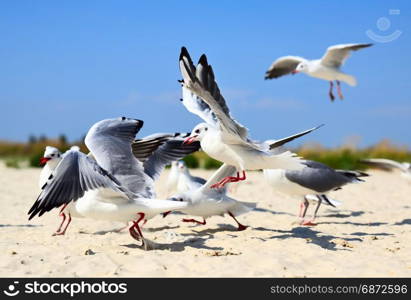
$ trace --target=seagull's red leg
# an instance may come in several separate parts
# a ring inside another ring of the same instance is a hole
[[[141,230],[139,226],[139,222],[140,222],[145,218],[145,214],[140,212],[140,213],[137,214],[140,216],[138,220],[137,221],[133,221],[133,225],[129,228],[130,235],[135,239],[139,241],[141,237],[142,241],[142,246],[144,246],[145,242]]]
[[[62,220],[59,226],[55,232],[54,234],[53,232],[53,236],[57,235],[61,230],[64,223],[66,219],[66,215],[67,214],[63,213],[58,214],[62,217]]]
[[[64,235],[68,227],[71,222],[72,218],[71,220],[71,215],[72,214],[68,213],[68,220],[63,230],[55,233],[55,234],[52,235]]]
[[[197,221],[199,220],[191,219],[182,219],[183,222],[191,222],[196,223],[201,225],[205,225],[206,223],[205,217],[204,219],[203,217],[203,222]]]
[[[219,182],[211,186],[211,188],[220,188],[224,187],[224,185],[228,183],[242,181],[246,179],[246,176],[245,171],[242,171],[242,176],[241,178],[238,171],[237,173],[237,177],[235,177],[229,176],[224,178]]]
[[[340,83],[340,81],[336,80],[337,86],[337,91],[340,99],[342,100],[344,99],[341,88]]]
[[[334,101],[335,98],[333,94],[333,81],[330,81],[329,96],[332,102],[333,101]]]
[[[316,218],[317,214],[317,213],[322,202],[321,196],[320,198],[319,196],[319,200],[314,213],[312,219],[307,221],[304,221],[302,225],[309,226],[315,226],[318,224],[314,222]]]
[[[303,210],[305,206],[304,202],[301,202],[300,204],[300,208],[298,216],[300,218],[304,217],[303,216]]]
[[[67,203],[61,206],[63,207],[60,209],[59,216],[63,217],[62,218],[62,220],[59,226],[55,232],[54,234],[53,232],[53,236],[60,235],[61,230],[66,219],[66,214],[63,212],[67,205],[68,205]]]
[[[309,206],[309,201],[304,196],[304,210],[302,216],[303,219],[301,220],[300,225],[309,226],[314,226],[318,224],[312,222],[312,220],[304,220],[305,217]]]
[[[231,212],[228,212],[228,213],[236,222],[238,226],[238,231],[242,231],[248,228],[248,226],[246,226],[240,223],[239,222],[234,216]]]
[[[306,226],[315,226],[318,224],[311,221],[313,220],[305,220],[303,221],[299,224]]]
[[[130,226],[129,231],[130,234],[135,240],[140,241],[140,237],[135,229],[135,222],[132,223],[134,224]]]
[[[224,178],[218,182],[212,185],[210,188],[220,188],[226,184],[231,178],[236,178],[234,177],[226,177]]]

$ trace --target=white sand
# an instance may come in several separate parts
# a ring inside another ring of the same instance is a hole
[[[158,244],[159,250],[143,251],[129,235],[127,230],[120,233],[106,232],[112,229],[121,227],[121,224],[81,219],[74,219],[66,235],[55,237],[51,236],[60,221],[56,210],[27,222],[27,212],[37,197],[39,169],[8,169],[0,164],[0,229],[1,233],[0,250],[0,277],[56,276],[71,277],[82,276],[177,277],[222,277],[268,276],[281,277],[335,277],[372,276],[403,277],[411,275],[411,184],[397,174],[372,171],[366,183],[347,186],[343,189],[332,194],[333,198],[344,201],[339,210],[323,206],[319,211],[318,227],[301,227],[294,224],[300,201],[274,193],[264,181],[261,173],[249,173],[249,180],[239,186],[232,195],[239,200],[259,203],[257,210],[239,217],[240,222],[252,227],[237,233],[234,221],[229,217],[214,217],[207,220],[208,225],[200,226],[180,222],[182,215],[172,214],[164,220],[159,216],[146,223],[144,235]],[[193,170],[192,174],[205,177],[210,175],[211,171]],[[165,173],[158,184],[159,195],[163,192],[161,184],[167,173]],[[92,255],[85,254],[90,248]]]

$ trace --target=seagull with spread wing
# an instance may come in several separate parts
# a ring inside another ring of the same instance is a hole
[[[206,123],[200,123],[194,128],[185,143],[189,144],[196,141],[200,141],[202,150],[215,159],[235,167],[237,171],[237,176],[228,176],[212,186],[219,188],[230,182],[238,182],[246,179],[246,170],[255,170],[267,168],[303,169],[300,159],[294,153],[287,151],[277,154],[273,154],[258,143],[251,141],[248,137],[248,130],[231,117],[230,112],[215,80],[213,71],[204,54],[200,57],[197,67],[195,67],[186,48],[182,47],[179,61],[183,81],[181,79],[183,96],[182,101],[187,110],[201,117]],[[314,128],[303,132],[277,141],[269,147],[273,149],[314,130]]]
[[[196,187],[195,186],[184,192],[175,195],[168,199],[188,204],[182,211],[185,214],[202,217],[204,221],[199,221],[195,219],[183,219],[183,222],[191,222],[203,225],[206,225],[206,219],[212,216],[218,215],[222,216],[226,213],[234,219],[238,226],[238,231],[244,230],[248,227],[240,223],[235,217],[248,212],[257,206],[255,203],[249,203],[241,202],[226,195],[226,189],[216,189],[212,188],[215,183],[220,182],[223,178],[234,175],[236,172],[236,167],[224,164],[203,184],[201,184]]]
[[[266,72],[265,79],[271,79],[280,77],[289,74],[294,74],[302,72],[310,76],[325,80],[330,81],[329,96],[332,101],[335,99],[333,92],[333,81],[336,81],[338,96],[343,99],[340,83],[341,80],[352,86],[356,86],[356,80],[353,76],[343,73],[340,69],[344,62],[350,55],[352,51],[355,51],[372,46],[372,44],[340,44],[338,45],[330,46],[322,58],[314,60],[310,60],[297,56],[287,56],[281,57],[274,61],[270,67]]]
[[[363,159],[359,161],[361,162],[368,165],[372,167],[376,167],[387,171],[390,171],[394,169],[400,170],[403,177],[411,181],[411,163],[409,162],[398,162],[390,159],[380,158],[371,158],[367,159]]]
[[[162,143],[157,142],[165,136],[158,135],[139,140],[134,140],[135,136],[143,125],[143,121],[123,117],[115,119],[107,119],[94,124],[87,134],[85,141],[86,145],[90,151],[89,155],[80,152],[78,147],[73,147],[62,155],[61,159],[46,181],[39,196],[29,211],[29,219],[40,216],[54,208],[60,207],[63,212],[68,205],[72,205],[79,214],[84,217],[103,220],[117,221],[126,223],[132,222],[129,232],[132,237],[137,240],[141,239],[144,247],[147,245],[139,227],[140,222],[151,218],[160,213],[171,210],[182,209],[186,204],[168,200],[161,200],[155,199],[154,180],[158,178],[162,169],[174,159],[180,159],[192,150],[182,146],[183,139],[172,139]],[[154,145],[158,146],[153,153]]]

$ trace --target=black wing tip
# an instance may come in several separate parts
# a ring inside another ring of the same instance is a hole
[[[182,60],[184,56],[185,57],[189,57],[187,58],[191,59],[190,56],[190,55],[186,47],[184,46],[182,46],[181,49],[180,53],[179,60]]]
[[[266,71],[265,74],[264,79],[266,80],[276,78],[275,76],[271,75],[271,72],[270,71]]]
[[[204,54],[202,54],[199,59],[198,64],[206,66],[208,66],[207,56]]]
[[[322,194],[317,197],[317,198],[321,198],[325,201],[328,202],[326,203],[333,207],[336,207],[329,199],[325,194]],[[320,200],[322,199],[318,199]]]
[[[140,131],[140,130],[143,126],[144,125],[144,121],[139,119],[134,119],[137,121],[136,128],[136,132]]]
[[[361,171],[356,171],[359,173],[358,177],[369,177],[370,175],[368,173]]]

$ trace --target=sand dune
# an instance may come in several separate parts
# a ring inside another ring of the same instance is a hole
[[[9,169],[0,164],[0,230],[1,234],[0,249],[0,276],[7,277],[61,276],[66,277],[116,276],[133,277],[137,276],[164,277],[219,277],[223,276],[236,277],[254,276],[261,277],[335,277],[372,276],[403,277],[411,275],[411,184],[397,174],[372,171],[366,183],[351,185],[330,195],[334,198],[342,201],[343,205],[338,209],[323,206],[319,212],[318,227],[301,227],[294,224],[298,210],[298,200],[275,193],[264,181],[261,173],[250,172],[248,181],[239,185],[231,195],[240,200],[258,203],[256,211],[239,217],[240,222],[251,226],[247,230],[237,233],[234,221],[228,217],[214,217],[209,219],[207,225],[201,226],[181,222],[182,215],[173,214],[164,219],[159,216],[145,224],[144,235],[157,244],[157,250],[143,251],[129,235],[127,230],[120,233],[109,232],[123,224],[81,219],[74,219],[66,235],[55,237],[51,236],[60,221],[55,210],[28,223],[26,213],[38,195],[37,183],[40,169]],[[163,185],[167,170],[157,185],[160,196],[164,193]],[[212,171],[194,170],[193,175],[208,177]]]

